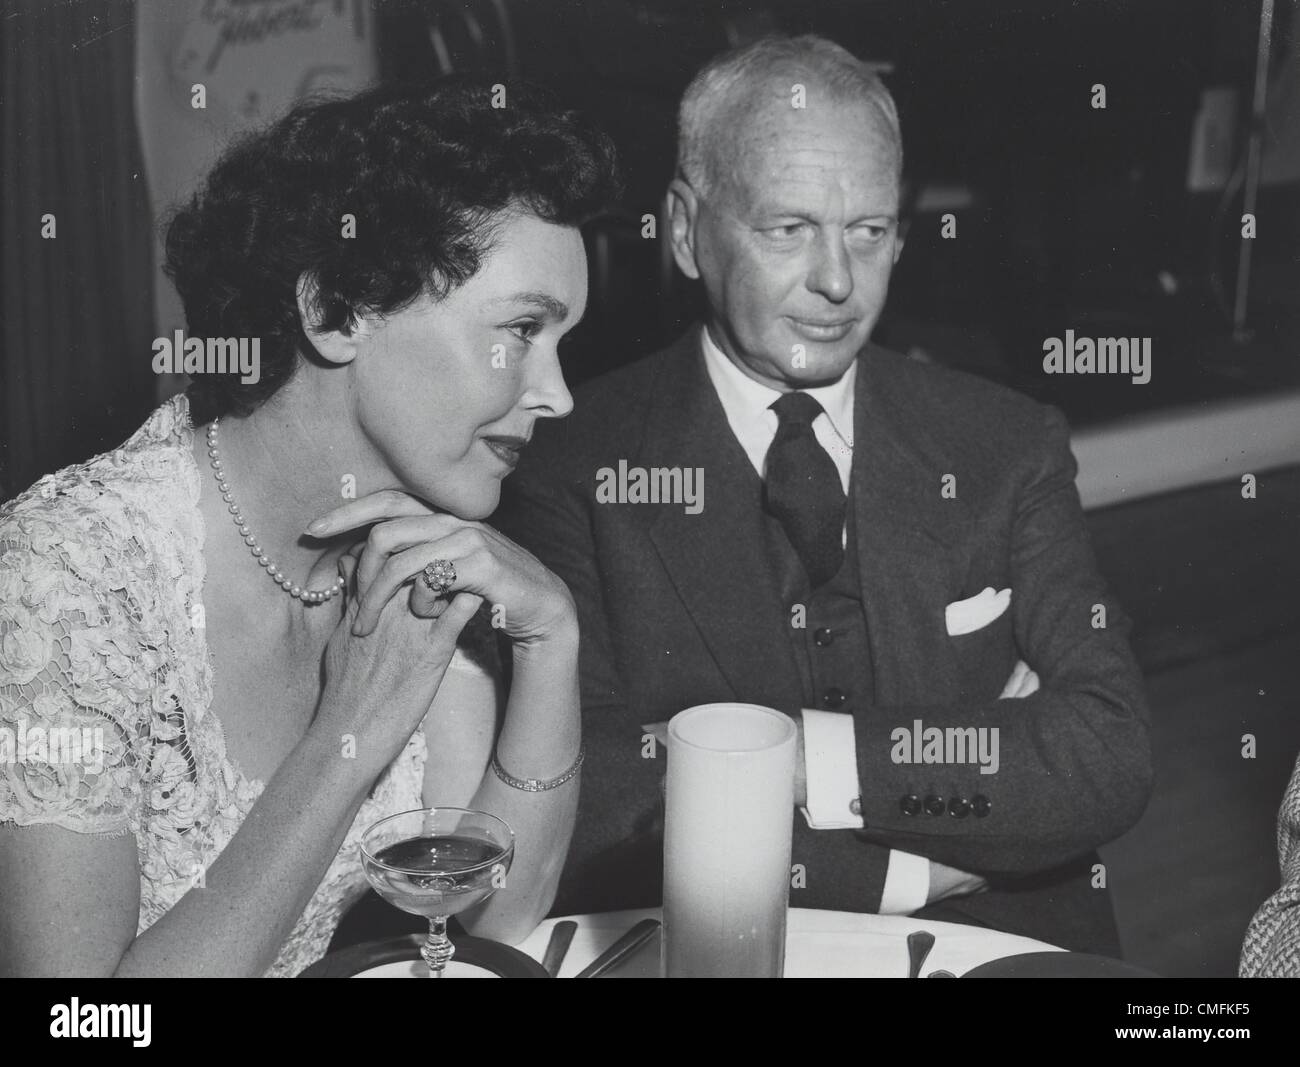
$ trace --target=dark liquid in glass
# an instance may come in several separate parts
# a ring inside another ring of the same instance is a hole
[[[454,915],[477,903],[495,889],[503,886],[508,863],[506,854],[499,846],[479,838],[452,834],[413,838],[390,845],[376,853],[376,859],[385,866],[370,864],[370,873],[381,896],[403,910],[426,917]]]

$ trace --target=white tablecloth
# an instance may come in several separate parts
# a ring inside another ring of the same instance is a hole
[[[886,916],[795,908],[788,912],[785,977],[907,977],[908,970],[907,935],[923,929],[935,935],[935,944],[922,969],[922,977],[941,968],[960,976],[977,965],[1008,956],[1034,952],[1063,950],[1043,942],[973,926],[919,920],[904,916]],[[659,908],[568,917],[579,923],[558,977],[572,977],[643,917],[662,918]],[[658,940],[652,940],[608,977],[657,977],[659,973]],[[517,948],[539,961],[543,958],[553,925],[560,919],[549,919]]]

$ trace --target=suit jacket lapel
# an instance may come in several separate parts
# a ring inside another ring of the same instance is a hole
[[[900,358],[869,344],[860,358],[855,394],[855,438],[851,486],[863,603],[867,618],[877,703],[914,703],[942,688],[954,688],[959,680],[957,664],[946,628],[944,608],[963,583],[966,566],[964,552],[970,525],[969,511],[959,497],[947,500],[940,494],[949,461],[938,447],[915,400],[890,373],[889,362]]]
[[[790,605],[783,604],[762,538],[761,481],[732,432],[703,362],[698,330],[693,330],[675,347],[648,420],[641,461],[646,465],[703,469],[704,509],[694,516],[678,506],[659,506],[649,535],[677,592],[734,694],[779,707],[798,707],[802,702],[800,677],[785,627],[790,625]]]

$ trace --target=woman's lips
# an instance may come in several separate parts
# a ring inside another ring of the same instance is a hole
[[[842,340],[848,336],[856,323],[856,319],[829,320],[825,321],[800,319],[792,316],[787,316],[795,331],[806,339],[817,342],[834,342]]]
[[[483,442],[501,462],[511,469],[516,467],[520,458],[520,450],[526,442],[523,438],[484,438]]]

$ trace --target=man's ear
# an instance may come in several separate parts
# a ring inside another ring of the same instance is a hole
[[[323,310],[321,306],[318,280],[314,274],[305,271],[298,279],[296,287],[296,301],[303,329],[320,356],[329,363],[340,365],[350,363],[356,356],[362,343],[369,335],[369,324],[364,317],[359,317],[352,325],[334,329],[322,327]]]
[[[674,258],[680,270],[689,278],[697,279],[701,276],[695,253],[695,233],[700,201],[695,192],[685,180],[679,177],[671,182],[667,192],[667,209],[669,224],[669,237]]]
[[[893,255],[893,265],[897,264],[900,258],[909,233],[913,217],[913,211],[906,206],[915,204],[912,194],[912,181],[902,176],[900,160],[896,202],[896,210],[899,216],[897,221]]]

